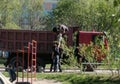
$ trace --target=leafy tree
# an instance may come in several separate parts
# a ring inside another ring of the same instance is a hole
[[[113,14],[119,12],[114,6],[114,0],[68,0],[70,1],[66,0],[60,0],[58,3],[57,7],[51,11],[50,16],[48,16],[47,21],[47,25],[52,27],[53,26],[59,24],[64,24],[70,26],[78,26],[83,30],[90,30],[94,29],[98,31],[98,30],[101,31],[107,31],[113,27],[114,20],[112,19],[116,19],[115,20],[119,17],[114,18]]]
[[[21,9],[24,10],[20,12],[23,12],[21,14],[22,20],[27,19],[28,24],[27,24],[30,28],[31,29],[37,29],[38,28],[39,30],[40,26],[40,23],[41,25],[40,19],[42,15],[41,11],[42,13],[42,6],[43,0],[23,0],[22,3],[23,8]]]
[[[74,20],[72,19],[77,19],[73,17],[75,17],[74,13],[75,15],[76,13],[78,8],[77,7],[79,6],[76,6],[76,2],[73,0],[68,0],[70,1],[66,0],[60,0],[60,2],[58,2],[57,7],[55,9],[54,8],[52,12],[50,12],[50,16],[49,14],[46,19],[47,19],[46,22],[47,26],[51,26],[49,28],[59,24],[63,24],[71,26],[69,25],[73,26],[71,25],[76,25],[76,23],[73,21],[75,21],[77,20],[72,21]]]
[[[2,26],[0,27],[10,28],[14,27],[18,27],[18,25],[16,23],[16,21],[15,23],[13,19],[16,18],[19,13],[19,8],[20,10],[21,5],[19,0],[11,0],[13,1],[9,0],[0,0],[0,18],[1,24]],[[14,17],[14,15],[15,15],[15,16]]]
[[[57,5],[58,6],[49,13],[51,14],[47,16],[46,25],[47,23],[48,28],[52,28],[54,26],[58,24],[64,24],[68,26],[76,26],[80,27],[81,30],[90,30],[95,29],[97,31],[107,31],[108,33],[107,35],[109,43],[109,48],[110,46],[111,50],[112,57],[119,58],[120,58],[120,39],[120,20],[120,0],[68,0],[60,0]]]
[[[10,28],[19,28],[24,26],[22,26],[24,22],[25,25],[27,21],[27,25],[30,26],[31,30],[32,29],[39,26],[40,22],[40,20],[39,22],[41,14],[42,8],[42,6],[43,0],[11,0],[13,1],[9,0],[0,0],[0,25],[1,27]]]
[[[116,6],[114,7],[119,6],[120,2],[120,0],[114,0],[114,6]]]

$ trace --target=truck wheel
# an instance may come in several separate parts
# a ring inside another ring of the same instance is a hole
[[[16,64],[17,62],[16,57],[14,57],[11,59],[9,64],[10,64],[14,67],[12,68],[16,70],[17,66]],[[18,60],[18,71],[21,71],[22,69],[22,59],[20,57]]]
[[[45,64],[42,59],[37,59],[37,67],[36,65],[37,72],[44,72],[45,68]]]

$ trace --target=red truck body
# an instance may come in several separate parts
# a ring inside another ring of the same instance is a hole
[[[77,46],[79,46],[79,44],[86,44],[86,45],[91,43],[91,41],[94,45],[93,44],[94,49],[95,53],[94,51],[94,56],[97,56],[95,58],[97,59],[94,59],[98,62],[101,62],[106,56],[102,51],[101,53],[102,49],[101,51],[102,48],[99,47],[103,45],[100,44],[100,40],[103,44],[105,49],[108,50],[108,44],[107,37],[106,37],[104,32],[89,31],[79,31],[78,35],[77,36]],[[99,42],[96,42],[96,41],[98,38]]]
[[[56,37],[55,33],[48,31],[40,31],[24,30],[13,30],[1,29],[0,32],[0,50],[3,50],[11,52],[16,52],[17,49],[22,49],[23,46],[27,46],[28,42],[31,42],[33,40],[37,41],[37,46],[38,44],[37,51],[37,52],[42,53],[47,53],[51,52],[51,48],[53,44],[54,39],[55,41],[55,35]]]
[[[99,32],[91,31],[79,31],[78,36],[77,40],[78,39],[77,43],[78,41],[78,44],[84,44],[82,43],[87,44],[91,44],[89,43],[93,41],[93,38],[94,36],[103,35],[103,32]]]
[[[37,49],[38,51],[36,52],[43,53],[49,53],[51,52],[51,48],[53,45],[53,41],[57,40],[56,39],[56,33],[55,33],[51,31],[45,31],[29,30],[21,30],[5,29],[0,29],[0,50],[3,50],[12,52],[16,52],[17,49],[22,49],[23,46],[27,46],[27,43],[32,41],[33,40],[37,41],[38,45]],[[69,30],[71,31],[66,33],[69,39],[67,39],[68,43],[68,45],[72,45],[72,30]]]
[[[44,66],[46,64],[51,63],[51,55],[53,43],[53,41],[57,40],[56,39],[56,33],[55,33],[51,31],[45,31],[29,30],[23,30],[7,29],[0,29],[0,51],[5,51],[6,53],[6,50],[8,54],[7,54],[8,56],[6,64],[7,65],[14,62],[15,64],[16,58],[16,50],[21,49],[23,48],[21,47],[27,46],[28,42],[32,42],[30,41],[35,40],[37,41],[37,61],[39,65],[43,65]],[[84,43],[86,44],[90,43],[93,39],[94,36],[98,35],[102,35],[103,33],[104,32],[100,32],[90,31],[91,32],[83,31],[79,31],[77,36],[77,40],[76,41],[77,45]],[[76,28],[69,28],[69,30],[70,31],[66,32],[67,38],[67,44],[73,46],[73,43],[75,43],[73,40],[73,33],[78,29]],[[26,54],[27,56],[27,52],[25,52]]]
[[[48,64],[51,63],[51,55],[52,51],[53,43],[56,39],[56,35],[57,37],[56,33],[55,33],[51,31],[45,31],[29,30],[23,30],[7,29],[0,29],[0,51],[4,52],[5,54],[4,53],[5,57],[7,54],[8,59],[7,57],[6,67],[9,63],[14,64],[16,63],[16,58],[17,54],[16,51],[19,50],[28,45],[28,42],[32,42],[32,40],[38,41],[37,42],[37,61],[39,65],[44,66],[46,65],[44,64]],[[72,45],[72,30],[71,30],[65,34],[67,35],[69,39],[67,39],[68,45]],[[27,59],[27,50],[25,50],[25,59]],[[19,63],[21,61],[20,59]]]

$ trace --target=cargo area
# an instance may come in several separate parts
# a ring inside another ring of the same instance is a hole
[[[37,48],[37,52],[42,53],[47,53],[51,52],[51,47],[52,49],[53,42],[56,38],[54,37],[56,36],[55,33],[54,33],[50,31],[40,31],[24,30],[14,30],[4,29],[0,29],[0,50],[6,50],[10,52],[16,52],[17,49],[22,49],[22,47],[27,46],[29,41],[30,43],[32,40],[36,40],[37,42],[38,47]]]

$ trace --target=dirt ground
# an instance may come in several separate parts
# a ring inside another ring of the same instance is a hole
[[[35,79],[37,80],[33,80],[32,83],[33,84],[63,84],[61,82],[54,80],[42,79]],[[17,82],[15,81],[12,83],[15,84]],[[22,81],[22,79],[19,79],[19,81]],[[26,81],[26,79],[23,80]],[[29,81],[31,81],[30,78]]]

